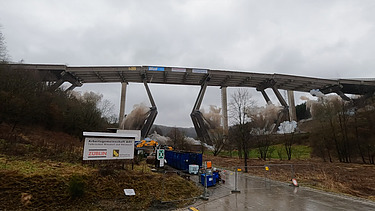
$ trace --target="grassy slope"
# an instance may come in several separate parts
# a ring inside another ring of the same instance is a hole
[[[292,148],[292,158],[301,159],[308,159],[311,157],[311,153],[312,149],[308,146],[304,145],[293,145]],[[287,155],[285,151],[284,145],[280,144],[278,145],[273,145],[269,147],[268,154],[268,158],[285,160],[287,159]],[[230,156],[230,151],[221,151],[219,155],[219,156],[228,157],[232,156],[233,157],[238,157],[238,151],[232,151]],[[249,154],[249,158],[259,158],[260,154],[258,149],[250,149]],[[205,151],[205,154],[210,155],[212,155],[212,151]]]
[[[80,163],[82,149],[79,140],[62,134],[57,135],[54,133],[35,128],[19,131],[9,136],[2,133],[3,137],[0,140],[0,196],[2,203],[0,203],[0,210],[7,209],[13,210],[36,209],[44,209],[49,210],[58,208],[72,210],[82,209],[97,210],[111,210],[115,209],[130,210],[140,210],[154,207],[158,209],[167,207],[182,206],[192,201],[184,201],[160,205],[160,200],[165,201],[176,200],[194,197],[200,194],[200,189],[193,184],[174,174],[168,175],[151,172],[149,167],[145,164],[135,165],[134,171],[129,164],[126,170],[118,167],[107,167],[106,169],[84,165]],[[123,189],[130,188],[135,190],[137,196],[125,197]],[[5,125],[0,131],[8,131]]]

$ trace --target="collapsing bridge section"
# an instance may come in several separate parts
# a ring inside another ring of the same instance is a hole
[[[270,99],[264,89],[271,88],[279,101],[283,108],[278,113],[277,119],[275,123],[272,126],[272,128],[269,128],[269,131],[274,132],[276,132],[277,128],[280,124],[282,122],[286,120],[290,121],[295,120],[296,120],[296,115],[293,115],[294,112],[290,112],[288,108],[294,107],[294,98],[292,102],[289,96],[289,103],[293,105],[289,106],[276,87],[276,83],[277,82],[272,79],[270,80],[266,80],[262,83],[259,84],[256,88],[256,90],[261,92],[267,104],[272,104],[271,100]]]
[[[143,82],[147,92],[151,105],[150,109],[149,114],[141,130],[141,134],[142,138],[143,138],[147,137],[149,133],[157,115],[157,108],[153,98],[150,90],[147,83],[146,79],[144,78]]]
[[[196,132],[202,143],[211,143],[211,139],[208,129],[209,131],[210,126],[208,122],[205,119],[203,115],[200,111],[200,107],[208,84],[208,81],[210,81],[210,76],[208,75],[203,82],[192,111],[190,115]]]
[[[141,130],[141,138],[143,139],[147,137],[149,133],[157,115],[157,108],[155,102],[153,98],[145,76],[143,75],[144,79],[143,83],[151,105],[148,109],[146,106],[140,105],[136,106],[130,114],[126,116],[124,114],[124,109],[126,94],[126,90],[127,84],[125,83],[122,84],[121,99],[121,103],[120,118],[119,123],[120,121],[120,129],[133,130]]]

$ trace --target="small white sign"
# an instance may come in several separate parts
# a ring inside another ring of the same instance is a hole
[[[135,193],[134,189],[124,189],[124,192],[126,196],[131,196],[135,195]]]
[[[164,149],[161,149],[157,150],[157,159],[160,160],[164,159],[165,157],[165,150]]]
[[[160,167],[164,167],[164,159],[161,159],[160,162]]]

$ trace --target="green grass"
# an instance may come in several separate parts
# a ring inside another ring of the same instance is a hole
[[[312,151],[311,147],[304,145],[293,145],[292,148],[292,159],[306,159],[310,158],[311,152]],[[269,152],[268,158],[274,159],[278,159],[287,160],[287,156],[284,145],[280,144],[278,145],[273,145],[269,147],[268,154]],[[249,151],[249,158],[259,158],[260,156],[259,150],[256,148],[254,148]],[[234,157],[238,157],[238,151],[232,151],[232,153],[228,151],[223,151],[218,155],[221,156],[225,156],[230,157],[231,153],[233,158]],[[214,154],[210,151],[206,151],[205,154],[213,155],[211,154]]]
[[[62,175],[69,175],[73,173],[88,174],[93,172],[94,170],[91,168],[83,166],[80,164],[74,164],[63,162],[55,162],[48,160],[32,159],[20,159],[17,157],[6,157],[0,154],[0,170],[15,171],[23,175],[31,176],[36,175],[49,175],[53,174]]]

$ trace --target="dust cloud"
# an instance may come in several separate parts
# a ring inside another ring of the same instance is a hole
[[[208,123],[210,127],[209,129],[216,129],[221,128],[221,124],[222,116],[220,113],[221,113],[221,108],[216,107],[218,106],[210,105],[209,110],[207,113],[203,110],[205,109],[201,109],[201,112],[203,116]]]
[[[279,114],[283,108],[282,106],[277,106],[273,104],[269,104],[265,106],[267,107],[258,107],[248,108],[247,110],[247,114],[250,118],[254,125],[255,126],[253,131],[254,135],[259,135],[268,133],[273,131],[274,128],[278,119]]]
[[[137,104],[133,106],[133,110],[126,116],[120,126],[121,129],[130,130],[141,130],[149,114],[150,110],[146,105],[142,104]]]
[[[163,136],[159,134],[155,131],[153,132],[155,133],[150,134],[149,137],[150,139],[155,140],[160,144],[163,145],[171,145],[173,144],[170,138],[168,137]]]
[[[301,96],[300,99],[306,101],[306,109],[311,111],[310,112],[313,119],[314,118],[318,115],[321,110],[321,107],[325,104],[338,100],[341,100],[341,97],[336,95],[325,95],[323,96],[319,96],[316,100],[312,99],[309,98],[305,96]]]

